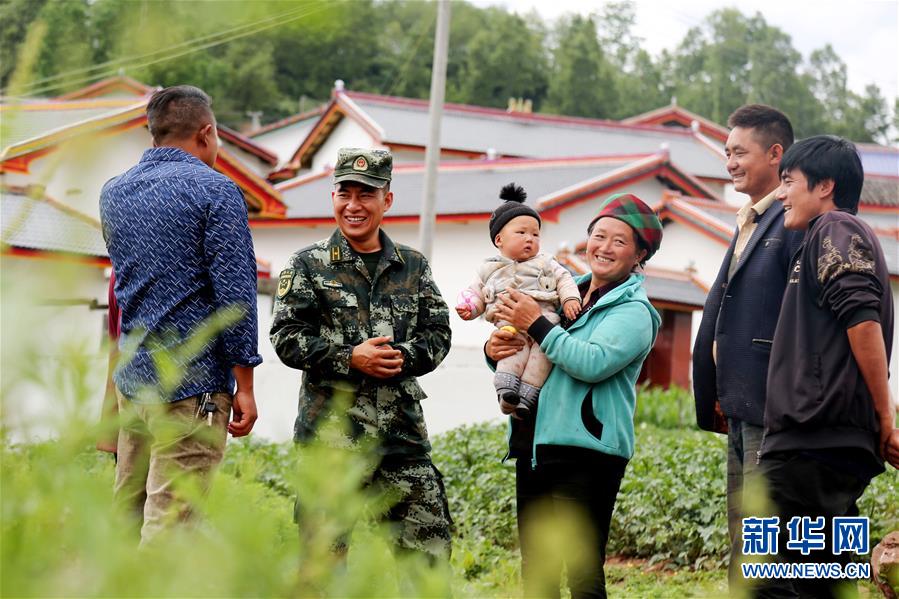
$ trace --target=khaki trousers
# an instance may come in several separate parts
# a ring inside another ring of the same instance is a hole
[[[117,458],[114,494],[117,503],[134,512],[141,527],[140,533],[142,545],[171,524],[191,520],[192,507],[182,490],[189,485],[203,493],[207,492],[213,471],[223,457],[233,397],[225,393],[210,394],[216,408],[209,426],[206,413],[201,413],[202,394],[174,402],[159,404],[135,404],[117,390],[117,397],[121,422],[117,445]]]

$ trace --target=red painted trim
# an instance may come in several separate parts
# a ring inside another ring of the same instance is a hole
[[[222,148],[220,148],[215,166],[217,170],[231,179],[247,192],[248,196],[253,198],[258,204],[254,207],[261,212],[272,215],[285,215],[286,207],[280,199],[280,194],[267,182],[244,168],[238,159]]]
[[[716,242],[725,247],[725,248],[729,246],[729,240],[725,241],[717,235],[698,225],[693,221],[681,215],[669,210],[663,210],[659,215],[660,219],[669,219],[684,225],[695,230]]]
[[[578,203],[590,198],[581,198],[585,194],[594,195],[599,192],[609,189],[611,185],[618,185],[653,175],[660,171],[663,161],[667,158],[663,155],[658,155],[655,159],[642,161],[631,165],[625,164],[623,171],[616,173],[610,173],[587,182],[574,189],[569,190],[539,202],[538,208],[542,213],[572,203]]]
[[[483,158],[486,154],[483,152],[445,148],[441,148],[440,155],[457,156],[474,159]],[[403,151],[410,151],[424,153],[426,149],[424,146],[417,145],[386,142],[385,144],[392,152]]]
[[[276,166],[278,161],[277,156],[256,143],[247,137],[229,128],[219,124],[217,128],[220,137],[228,141],[261,159],[272,166]]]
[[[691,130],[693,120],[698,121],[700,133],[725,143],[730,132],[725,128],[704,117],[677,106],[667,106],[622,120],[625,124],[642,124],[664,126],[666,122],[674,121],[688,130]]]
[[[860,204],[859,208],[859,212],[882,213],[899,213],[899,206],[887,206],[871,204]]]
[[[3,254],[21,258],[25,258],[49,260],[55,260],[80,263],[90,266],[101,268],[106,268],[111,266],[110,258],[71,253],[67,252],[38,250],[13,246],[4,246],[2,252]]]
[[[333,100],[323,112],[316,123],[303,141],[299,148],[295,151],[284,170],[289,169],[295,173],[301,166],[303,158],[308,150],[312,147],[329,123],[329,119],[334,113],[339,111],[343,116],[342,108],[338,106],[337,102]]]
[[[31,162],[55,151],[57,147],[51,146],[28,154],[20,155],[4,161],[0,163],[0,173],[5,172],[13,172],[25,174],[29,174]]]

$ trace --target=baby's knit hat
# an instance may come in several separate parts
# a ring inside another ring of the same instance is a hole
[[[524,204],[527,197],[526,193],[522,187],[517,185],[513,182],[506,185],[501,189],[499,197],[505,201],[493,212],[489,221],[489,229],[491,242],[496,246],[495,240],[497,235],[506,224],[515,217],[524,215],[533,217],[537,220],[538,226],[542,226],[542,222],[538,213],[532,208]]]

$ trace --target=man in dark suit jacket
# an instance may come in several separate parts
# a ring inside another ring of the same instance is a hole
[[[793,142],[792,126],[785,115],[773,108],[762,105],[745,105],[729,116],[730,134],[726,143],[727,167],[736,191],[749,195],[749,202],[737,213],[737,229],[707,298],[693,351],[693,381],[698,425],[704,429],[728,434],[727,481],[728,525],[731,547],[729,576],[731,585],[738,581],[741,550],[742,480],[756,470],[758,452],[762,437],[769,355],[793,252],[799,248],[802,234],[785,230],[782,205],[774,199],[780,183],[778,169],[783,154]]]

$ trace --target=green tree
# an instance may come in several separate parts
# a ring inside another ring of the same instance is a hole
[[[490,26],[483,27],[472,38],[468,45],[468,50],[457,76],[448,87],[447,95],[450,100],[495,107],[506,107],[510,97],[530,98],[538,109],[546,93],[548,65],[540,34],[531,29],[522,17],[506,13],[497,9],[486,9],[486,16]]]
[[[560,20],[557,32],[558,45],[554,53],[554,63],[547,104],[550,111],[569,115],[593,117],[609,117],[616,113],[617,97],[613,68],[605,58],[599,42],[593,18],[576,15]]]
[[[60,77],[53,82],[59,92],[82,85],[81,76],[76,71],[92,64],[94,60],[89,31],[89,14],[90,6],[87,0],[71,0],[64,2],[47,2],[43,7],[37,19],[46,25],[46,32],[43,39],[43,43],[35,65],[34,75],[36,79],[54,76]]]
[[[19,62],[19,51],[31,26],[48,0],[6,0],[0,4],[0,85],[5,89],[10,82],[10,78]]]

